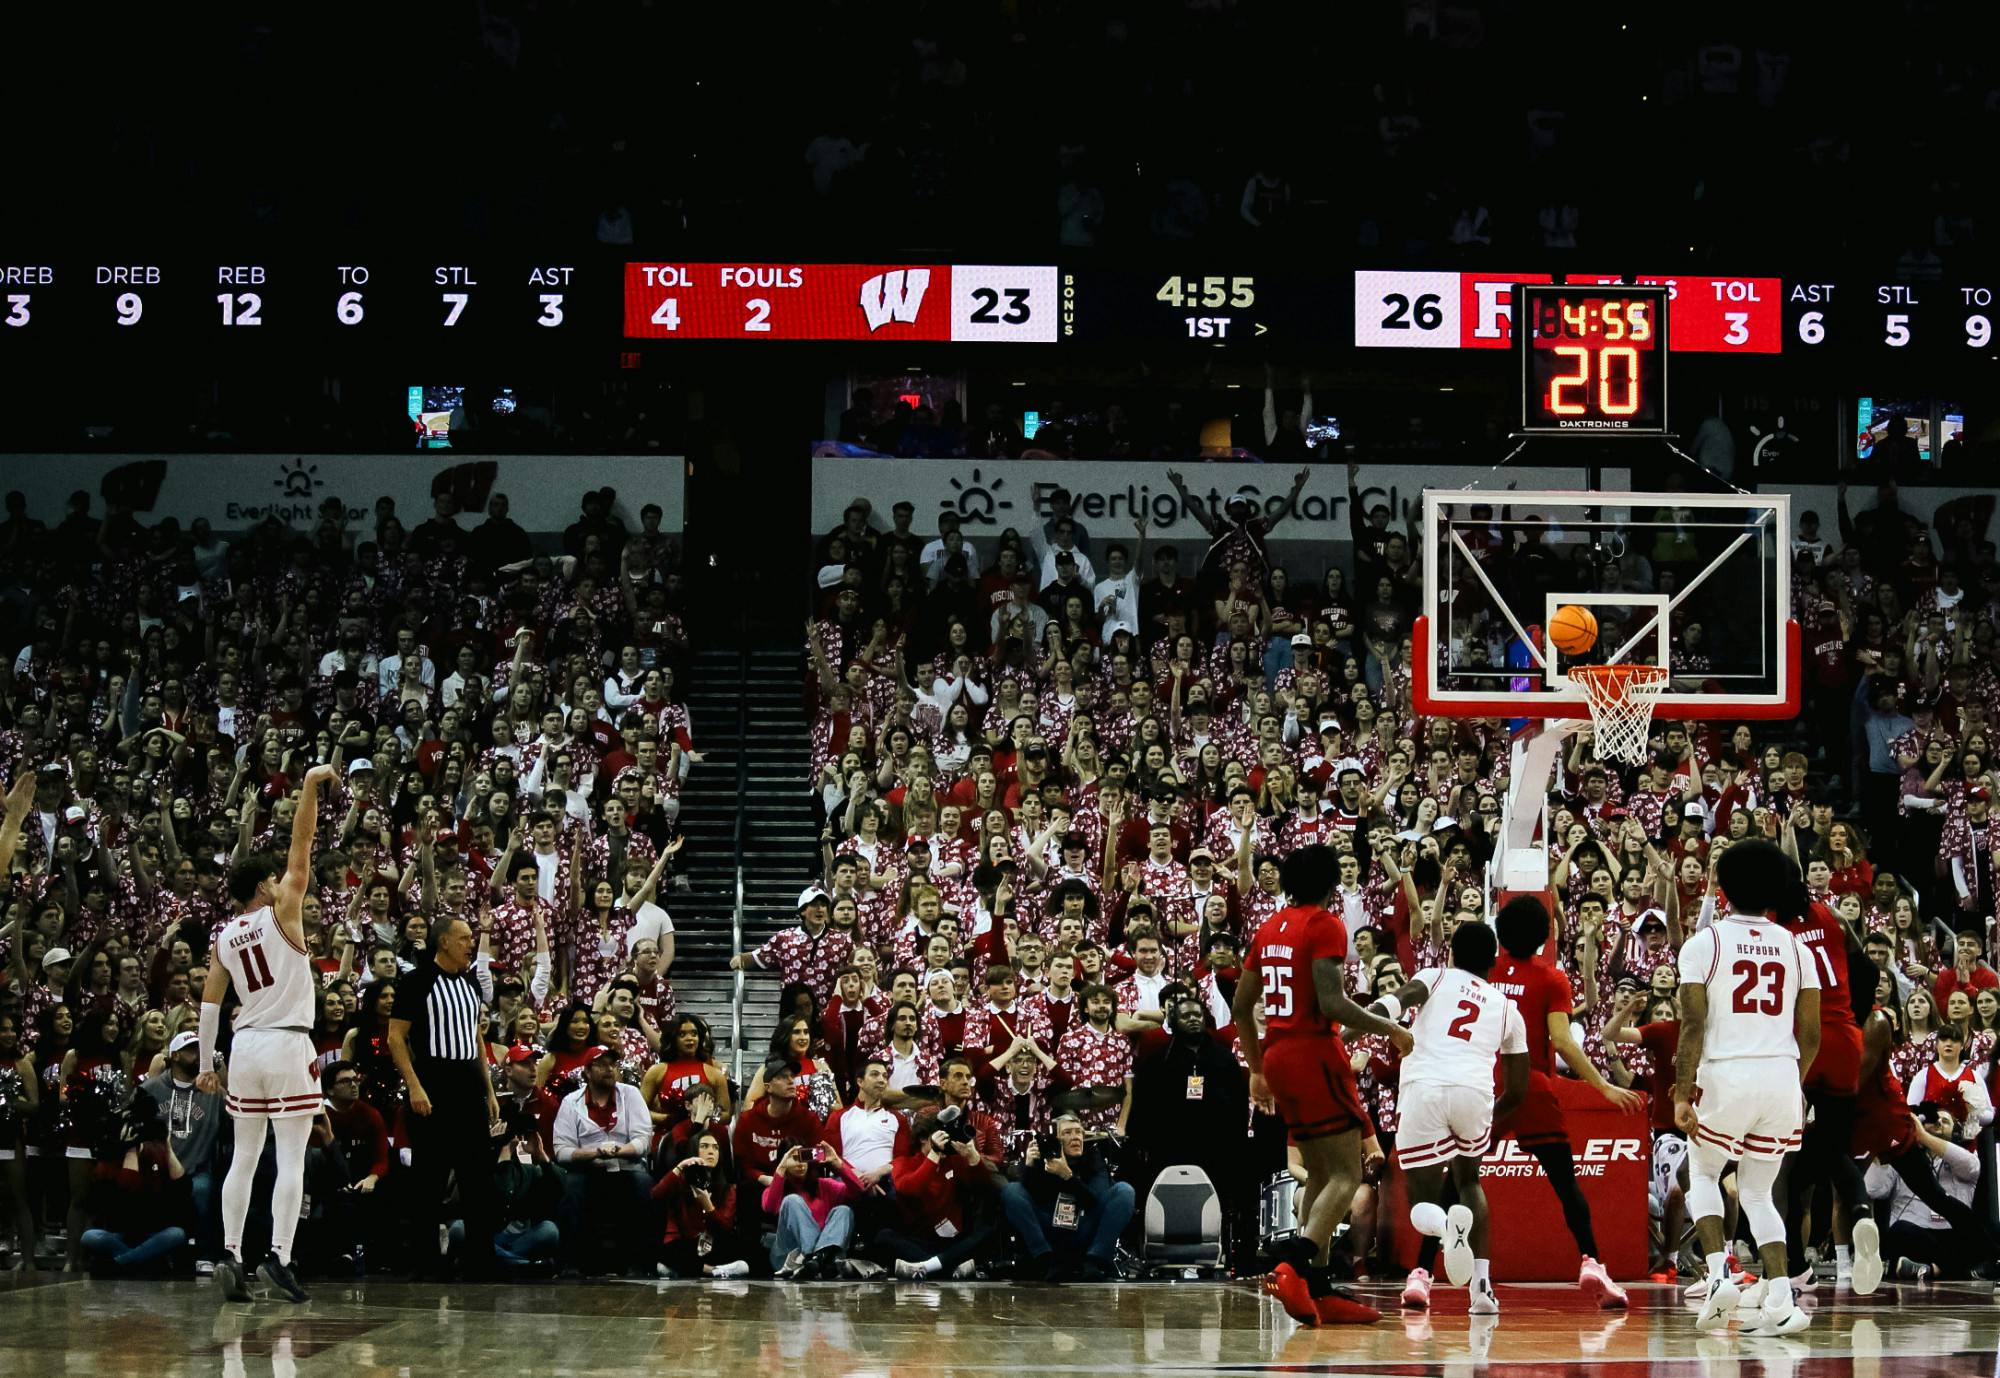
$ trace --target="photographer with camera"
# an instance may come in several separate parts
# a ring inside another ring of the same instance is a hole
[[[110,1155],[95,1163],[87,1204],[91,1227],[83,1232],[80,1242],[95,1275],[133,1275],[167,1259],[188,1241],[191,1212],[183,1166],[169,1143],[169,1127],[152,1095],[135,1094],[120,1121],[117,1141]]]
[[[911,1281],[947,1275],[962,1281],[976,1276],[978,1263],[999,1240],[998,1228],[982,1219],[996,1178],[975,1139],[978,1132],[972,1115],[963,1105],[947,1104],[933,1114],[918,1116],[912,1138],[918,1150],[896,1160],[891,1171],[895,1195],[902,1214],[901,1228],[881,1230],[874,1243],[877,1251],[894,1257],[897,1276]]]
[[[342,1059],[330,1064],[320,1076],[326,1096],[325,1108],[334,1142],[338,1145],[342,1177],[335,1188],[342,1208],[325,1216],[328,1248],[355,1275],[365,1275],[368,1245],[382,1242],[387,1193],[378,1194],[378,1188],[389,1170],[390,1158],[386,1124],[377,1110],[361,1098],[362,1074],[356,1063]]]
[[[854,1206],[867,1191],[835,1148],[825,1142],[811,1146],[795,1143],[787,1147],[762,1198],[763,1211],[777,1220],[777,1231],[770,1250],[771,1265],[778,1279],[806,1281],[848,1275],[842,1267],[854,1224]]]
[[[565,1178],[547,1153],[535,1114],[528,1108],[516,1106],[506,1110],[507,1139],[498,1146],[493,1177],[499,1227],[492,1240],[493,1253],[503,1279],[551,1272],[562,1236],[554,1217],[564,1202]],[[463,1219],[452,1222],[449,1235],[451,1252],[456,1256],[463,1248],[467,1226]]]
[[[1115,1252],[1119,1238],[1135,1212],[1136,1196],[1130,1183],[1113,1183],[1101,1154],[1086,1142],[1083,1121],[1072,1113],[1057,1116],[1053,1141],[1045,1142],[1038,1136],[1027,1144],[1021,1179],[1003,1186],[1000,1199],[1010,1224],[1030,1256],[1028,1277],[1055,1282],[1074,1275],[1078,1267],[1089,1281],[1115,1280]]]
[[[668,1279],[747,1277],[751,1265],[743,1258],[736,1223],[735,1168],[727,1161],[727,1140],[721,1127],[705,1125],[689,1137],[687,1155],[662,1174],[653,1189],[653,1197],[665,1206],[662,1258],[656,1269]]]

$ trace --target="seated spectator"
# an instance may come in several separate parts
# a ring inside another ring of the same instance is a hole
[[[562,1249],[570,1267],[593,1262],[601,1244],[613,1246],[604,1263],[614,1272],[634,1268],[649,1239],[651,1177],[645,1164],[652,1133],[652,1119],[637,1088],[619,1080],[617,1051],[601,1046],[594,1048],[586,1064],[584,1085],[564,1099],[557,1115],[554,1134],[556,1161],[568,1170],[560,1222]]]
[[[169,1130],[168,1143],[187,1176],[198,1257],[212,1257],[220,1241],[208,1227],[211,1217],[219,1223],[217,1190],[219,1186],[216,1151],[224,1119],[223,1094],[203,1091],[195,1084],[200,1071],[199,1040],[194,1030],[176,1034],[169,1045],[168,1066],[142,1083],[142,1089],[155,1100]],[[23,1238],[32,1242],[32,1230]],[[25,1193],[20,1204],[26,1207]]]
[[[82,1233],[81,1246],[95,1269],[113,1275],[142,1273],[164,1263],[188,1241],[189,1207],[183,1167],[169,1144],[169,1126],[160,1114],[158,1102],[146,1095],[133,1098],[113,1154],[99,1161],[92,1172],[87,1210],[92,1226]]]
[[[342,1060],[330,1064],[321,1076],[327,1099],[327,1115],[334,1143],[338,1146],[343,1179],[332,1189],[340,1194],[341,1208],[325,1217],[332,1250],[341,1266],[360,1274],[366,1270],[367,1244],[377,1236],[380,1224],[377,1191],[390,1169],[388,1130],[380,1114],[361,1097],[362,1075],[356,1064]]]
[[[1100,1153],[1086,1143],[1083,1122],[1074,1114],[1063,1114],[1056,1118],[1054,1151],[1045,1157],[1039,1137],[1026,1145],[1022,1178],[1003,1187],[1001,1197],[1007,1220],[1029,1254],[1031,1274],[1055,1281],[1080,1269],[1087,1280],[1102,1281],[1116,1277],[1115,1252],[1118,1241],[1135,1211],[1135,1193],[1130,1183],[1113,1183]]]
[[[780,1159],[762,1200],[763,1212],[778,1221],[770,1251],[771,1265],[778,1279],[805,1281],[842,1275],[842,1263],[854,1226],[853,1204],[866,1191],[836,1150],[827,1144],[790,1144]]]
[[[565,1174],[553,1164],[542,1139],[540,1127],[531,1109],[515,1108],[507,1120],[508,1138],[498,1146],[493,1182],[500,1225],[493,1239],[493,1253],[503,1279],[553,1267],[562,1234],[554,1218],[563,1207],[566,1190]],[[455,1255],[463,1250],[466,1224],[459,1219],[450,1226],[450,1246]]]
[[[916,1150],[895,1161],[892,1177],[902,1218],[898,1227],[885,1229],[874,1240],[875,1249],[894,1258],[897,1277],[915,1280],[947,1275],[960,1281],[975,1277],[980,1263],[998,1242],[997,1226],[980,1221],[994,1184],[991,1170],[974,1141],[974,1122],[960,1109],[952,1107],[936,1116],[927,1116],[917,1125]]]
[[[792,1067],[775,1061],[763,1068],[765,1095],[756,1105],[747,1106],[737,1117],[731,1140],[740,1199],[757,1202],[758,1216],[754,1220],[739,1208],[740,1225],[747,1232],[758,1226],[760,1235],[775,1228],[775,1218],[761,1216],[762,1195],[775,1176],[776,1166],[790,1143],[819,1143],[825,1136],[825,1124],[798,1099]]]
[[[1984,1261],[1987,1252],[1976,1237],[1969,1237],[1923,1202],[1889,1165],[1874,1162],[1866,1171],[1865,1186],[1875,1205],[1876,1219],[1886,1222],[1881,1243],[1884,1256],[1894,1261],[1891,1275],[1903,1281],[1923,1282],[1968,1276],[1970,1268]],[[1970,1208],[1980,1174],[1979,1158],[1972,1151],[1953,1141],[1958,1127],[1950,1113],[1941,1109],[1918,1121],[1917,1140],[1947,1197]]]
[[[743,1277],[751,1270],[743,1256],[735,1226],[738,1195],[731,1165],[726,1161],[726,1141],[720,1128],[704,1127],[693,1135],[689,1154],[662,1173],[653,1190],[654,1200],[662,1202],[665,1210],[662,1257],[657,1270],[668,1279]]]

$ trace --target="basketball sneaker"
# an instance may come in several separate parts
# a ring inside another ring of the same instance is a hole
[[[275,1291],[294,1303],[303,1303],[309,1300],[308,1295],[298,1281],[290,1266],[273,1252],[267,1255],[260,1266],[261,1273]]]
[[[1710,1288],[1702,1303],[1696,1322],[1696,1329],[1706,1331],[1720,1330],[1726,1327],[1740,1300],[1740,1290],[1732,1280],[1724,1278]]]
[[[1470,1316],[1497,1316],[1499,1312],[1496,1293],[1489,1279],[1476,1279],[1469,1290],[1467,1309]]]
[[[1269,1290],[1290,1317],[1301,1324],[1316,1327],[1321,1323],[1320,1313],[1305,1278],[1288,1262],[1281,1262],[1274,1269],[1270,1277]]]
[[[1473,1275],[1475,1258],[1469,1237],[1474,1221],[1473,1212],[1465,1205],[1453,1205],[1447,1213],[1447,1225],[1442,1237],[1442,1254],[1445,1274],[1453,1286],[1465,1286]]]
[[[247,1285],[244,1268],[241,1262],[232,1256],[226,1254],[216,1264],[213,1276],[220,1288],[224,1300],[231,1302],[249,1302],[253,1299]]]
[[[1401,1304],[1404,1308],[1416,1310],[1427,1310],[1429,1306],[1432,1277],[1428,1271],[1420,1267],[1410,1271],[1401,1296]]]
[[[1880,1286],[1884,1271],[1884,1263],[1880,1250],[1880,1233],[1878,1223],[1871,1218],[1863,1218],[1852,1223],[1851,1232],[1853,1253],[1850,1284],[1855,1296],[1865,1296],[1874,1293]]]
[[[1743,1334],[1755,1337],[1774,1337],[1794,1334],[1806,1328],[1809,1323],[1809,1315],[1792,1300],[1782,1309],[1774,1311],[1767,1302],[1766,1306],[1754,1313],[1739,1313]]]
[[[1327,1292],[1313,1299],[1319,1322],[1324,1325],[1372,1324],[1381,1320],[1381,1313],[1357,1299],[1352,1293],[1343,1288],[1330,1288]]]
[[[1581,1263],[1578,1285],[1604,1309],[1620,1309],[1628,1306],[1629,1300],[1626,1291],[1611,1279],[1601,1263],[1589,1256],[1583,1256]]]

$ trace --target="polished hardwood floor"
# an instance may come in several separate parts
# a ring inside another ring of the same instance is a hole
[[[1301,1330],[1249,1283],[1162,1283],[1050,1288],[1001,1284],[555,1283],[455,1289],[385,1281],[316,1287],[309,1304],[221,1305],[210,1283],[102,1282],[45,1275],[0,1279],[0,1375],[116,1375],[120,1378],[376,1376],[402,1378],[746,1374],[894,1376],[1267,1372],[1393,1378],[1473,1378],[1480,1374],[1575,1378],[1990,1378],[2000,1346],[2000,1307],[1988,1286],[1888,1287],[1868,1300],[1820,1289],[1810,1329],[1776,1341],[1699,1335],[1675,1288],[1635,1286],[1629,1314],[1599,1313],[1570,1288],[1501,1285],[1498,1322],[1476,1324],[1448,1291],[1430,1316],[1404,1318],[1387,1287],[1362,1290],[1390,1312],[1374,1326]]]

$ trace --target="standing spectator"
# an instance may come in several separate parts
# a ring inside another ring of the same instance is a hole
[[[652,1135],[652,1118],[637,1087],[619,1080],[619,1050],[597,1045],[586,1060],[584,1084],[564,1099],[557,1113],[554,1132],[554,1158],[567,1172],[560,1224],[565,1256],[572,1266],[593,1261],[589,1242],[602,1239],[615,1241],[611,1272],[635,1267],[642,1241],[652,1238],[650,1201],[653,1183],[645,1162]]]
[[[467,1241],[464,1267],[469,1280],[491,1280],[495,1275],[491,1241],[497,1229],[492,1181],[493,1141],[504,1131],[494,1087],[486,1072],[486,1051],[482,1037],[484,1001],[471,964],[476,942],[470,925],[452,918],[437,929],[432,959],[399,983],[388,1033],[391,1055],[406,1089],[413,1183],[410,1197],[410,1238],[414,1270],[420,1276],[441,1275],[447,1267],[437,1254],[437,1229],[447,1180],[455,1174]]]
[[[1972,931],[1961,931],[1954,940],[1954,965],[1937,974],[1934,986],[1935,1003],[1941,1007],[1948,1003],[1953,992],[1962,989],[1974,997],[1979,991],[2000,987],[2000,975],[1983,960],[1983,944],[1979,934]]]
[[[776,934],[753,952],[735,954],[729,961],[730,970],[777,970],[786,985],[803,984],[812,990],[817,1008],[825,1008],[834,993],[835,974],[852,959],[853,939],[830,928],[831,896],[819,885],[808,885],[796,901],[800,924]]]

